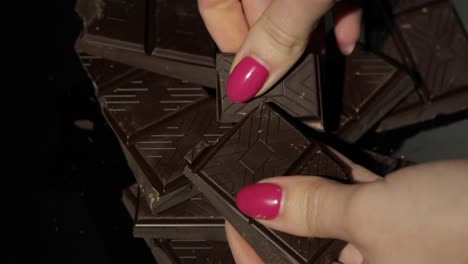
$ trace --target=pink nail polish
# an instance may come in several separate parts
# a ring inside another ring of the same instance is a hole
[[[265,82],[269,75],[268,71],[263,65],[253,58],[249,56],[247,56],[240,61],[236,66],[230,75],[227,81],[226,93],[229,99],[235,103],[242,103],[247,101],[254,97],[261,88]]]
[[[279,212],[282,195],[282,189],[278,185],[269,183],[257,183],[259,184],[254,184],[243,187],[238,193],[236,197],[236,204],[239,210],[245,214],[251,217],[259,219],[270,220],[276,218]]]

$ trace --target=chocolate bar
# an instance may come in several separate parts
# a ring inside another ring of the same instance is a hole
[[[136,200],[135,211],[132,212],[135,214],[134,236],[147,238],[149,237],[161,239],[186,240],[201,240],[222,241],[226,240],[224,225],[224,219],[208,201],[202,194],[198,194],[190,199],[163,211],[153,215],[144,197],[140,197]]]
[[[104,59],[98,56],[95,56],[84,53],[80,53],[79,57],[91,80],[94,82],[96,90],[102,89],[113,82],[133,73],[137,69],[128,65],[123,64]]]
[[[136,212],[138,201],[138,185],[136,184],[132,184],[134,185],[129,186],[122,191],[122,199],[121,197],[122,202],[127,210],[133,221],[135,220],[136,216]]]
[[[414,0],[412,1],[403,1],[393,4],[393,28],[391,36],[401,52],[405,63],[415,74],[419,81],[416,90],[396,107],[380,124],[377,130],[379,132],[398,128],[433,119],[437,116],[457,113],[468,109],[468,77],[465,72],[468,65],[468,54],[462,51],[468,50],[468,38],[450,2],[446,1],[434,1]]]
[[[321,130],[323,130],[322,113],[321,88],[323,81],[323,72],[320,68],[321,63],[319,57],[311,53],[305,55],[291,71],[269,91],[264,95],[255,98],[246,103],[238,104],[233,103],[226,95],[226,85],[234,55],[226,54],[218,54],[217,59],[217,67],[219,82],[217,93],[217,114],[219,122],[238,122],[247,114],[264,102],[274,102],[291,115],[311,127]]]
[[[216,123],[215,108],[215,102],[202,87],[142,70],[136,70],[131,74],[112,82],[112,84],[99,89],[99,97],[104,115],[122,144],[122,148],[127,158],[129,164],[145,194],[151,209],[155,212],[166,209],[195,195],[198,191],[191,188],[182,173],[185,164],[183,157],[188,151],[201,141],[212,144],[232,125]]]
[[[157,263],[170,264],[183,264],[187,263],[200,264],[216,264],[220,263],[233,264],[235,263],[229,248],[227,242],[217,241],[189,240],[159,240],[146,238],[145,240],[148,246],[151,250],[157,262]]]
[[[219,121],[233,123],[240,121],[248,113],[264,102],[273,102],[279,106],[289,114],[310,127],[320,131],[324,130],[322,103],[322,88],[326,86],[325,73],[326,50],[325,45],[325,22],[320,20],[319,24],[311,34],[310,41],[306,50],[302,56],[283,78],[276,83],[268,92],[245,103],[239,104],[235,104],[227,97],[226,90],[227,81],[234,56],[233,54],[217,54],[216,67],[218,74],[217,99],[217,116]]]
[[[103,0],[90,3],[85,1],[79,1],[76,8],[82,16],[85,23],[85,31],[76,48],[80,51],[168,76],[197,83],[209,87],[216,88],[216,75],[214,58],[216,51],[216,47],[209,35],[198,12],[197,1],[173,0],[156,0],[140,1],[136,0],[122,1]]]
[[[340,117],[340,124],[338,129],[335,133],[342,139],[349,142],[355,142],[387,114],[414,89],[414,84],[410,75],[402,69],[396,66],[374,53],[365,49],[361,45],[357,45],[351,55],[347,57],[345,69],[345,82],[342,97],[342,106]]]
[[[273,104],[269,103],[263,105],[247,114],[247,116],[221,138],[218,143],[204,150],[195,150],[187,154],[186,158],[189,164],[185,170],[185,174],[200,190],[212,204],[239,232],[253,248],[265,263],[328,263],[335,259],[345,244],[343,241],[314,238],[297,237],[267,228],[241,213],[235,206],[235,194],[244,186],[258,181],[264,178],[281,175],[316,175],[346,182],[350,180],[348,167],[324,145],[306,137],[285,119],[278,107]]]

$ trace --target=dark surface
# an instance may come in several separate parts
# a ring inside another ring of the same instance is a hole
[[[384,131],[414,124],[433,119],[438,116],[453,114],[468,109],[468,76],[465,71],[468,66],[468,53],[463,51],[468,50],[468,37],[450,1],[433,1],[415,0],[390,3],[396,15],[389,15],[392,41],[388,38],[385,42],[392,42],[400,52],[403,62],[414,74],[417,80],[416,86],[417,90],[412,93],[396,107],[389,116],[384,119],[378,127],[378,131]],[[392,57],[398,56],[393,53]]]
[[[16,193],[8,197],[8,205],[14,200],[12,210],[6,209],[6,218],[14,221],[6,229],[6,263],[155,263],[143,240],[132,238],[132,222],[120,200],[121,194],[120,189],[132,183],[132,175],[120,151],[118,142],[101,115],[91,84],[74,51],[73,44],[81,29],[81,20],[73,13],[74,1],[55,1],[52,9],[41,15],[54,22],[44,27],[33,26],[42,35],[38,40],[47,48],[38,52],[47,56],[38,66],[29,66],[20,79],[22,83],[28,79],[35,84],[16,90],[21,92],[24,99],[15,102],[16,107],[23,103],[21,110],[11,114],[16,119],[14,134],[8,141],[14,142],[19,153],[12,152],[10,164],[14,165],[14,170],[9,170],[9,175],[18,181],[14,186],[4,182],[5,189]],[[43,75],[39,78],[35,77],[39,74]]]
[[[56,152],[56,159],[48,163],[55,168],[47,173],[47,195],[41,198],[43,221],[41,237],[45,242],[38,245],[43,248],[38,256],[39,263],[127,263],[138,259],[139,263],[154,263],[142,241],[132,238],[132,221],[119,201],[121,194],[120,189],[133,181],[131,172],[126,165],[117,140],[100,114],[100,110],[93,92],[91,84],[84,72],[76,68],[72,71],[75,75],[71,78],[57,75],[56,85],[64,90],[54,98],[59,115],[54,125],[50,127],[51,141],[47,147]],[[67,55],[75,63],[73,67],[79,66],[77,58],[71,53]],[[35,171],[35,177],[41,175],[39,171]],[[45,162],[50,156],[41,157]]]
[[[77,5],[77,10],[85,19],[85,30],[77,45],[78,49],[92,55],[99,56],[169,76],[198,83],[210,87],[216,87],[216,77],[214,68],[216,47],[208,33],[199,14],[196,1],[176,0],[157,0],[139,1],[135,0],[121,1],[112,1],[108,0],[98,1],[92,1],[78,0]]]
[[[189,153],[186,157],[190,164],[185,170],[185,174],[240,233],[249,243],[266,263],[289,263],[293,261],[300,263],[328,263],[335,258],[344,245],[341,241],[321,239],[301,238],[269,229],[243,215],[235,206],[235,194],[244,186],[275,175],[315,175],[332,178],[342,181],[349,181],[348,174],[348,169],[341,161],[324,146],[314,140],[307,138],[275,110],[277,106],[262,105],[259,109],[252,111],[220,140],[218,144],[203,151],[196,151]]]

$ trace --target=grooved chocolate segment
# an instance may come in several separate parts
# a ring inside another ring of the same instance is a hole
[[[142,189],[151,209],[155,212],[166,209],[183,201],[199,192],[191,188],[182,173],[185,163],[183,158],[186,153],[201,141],[212,145],[227,130],[232,126],[228,124],[220,124],[216,122],[215,111],[215,103],[201,87],[195,85],[141,70],[136,70],[131,74],[114,82],[98,93],[105,117],[118,136],[129,164],[138,182]]]
[[[202,141],[208,144],[216,143],[219,137],[232,127],[230,124],[221,124],[216,122],[214,101],[208,98],[180,111],[150,128],[148,132],[134,140],[134,143],[128,147],[129,154],[135,162],[140,168],[144,177],[140,177],[140,182],[144,190],[151,209],[155,212],[168,208],[168,206],[160,207],[165,202],[175,205],[179,202],[187,199],[192,195],[196,193],[196,190],[190,191],[187,187],[187,180],[182,174],[185,163],[183,156],[197,144]]]
[[[86,30],[82,37],[77,44],[77,50],[129,65],[165,75],[215,88],[216,82],[215,59],[216,47],[209,35],[198,12],[196,1],[174,0],[149,0],[145,1],[129,0],[116,1],[112,0],[94,1],[83,1],[78,1],[76,9],[83,18]]]
[[[131,143],[137,133],[147,130],[153,125],[163,120],[175,112],[199,101],[207,98],[207,94],[202,87],[192,84],[161,76],[147,71],[137,70],[135,73],[114,83],[111,88],[100,92],[100,98],[105,113],[114,120],[119,127],[120,139],[126,144]]]
[[[343,91],[342,102],[343,106],[340,127],[337,132],[340,137],[347,141],[354,142],[378,122],[383,116],[389,112],[406,96],[413,90],[414,85],[410,76],[400,69],[384,60],[384,59],[358,45],[357,45],[353,53],[346,59],[345,83]]]
[[[127,210],[133,221],[135,221],[136,212],[138,201],[138,186],[137,184],[133,184],[122,191],[122,199],[121,197],[122,202]]]
[[[267,93],[246,103],[240,104],[232,103],[226,94],[226,86],[227,80],[234,55],[222,54],[218,54],[217,59],[217,67],[219,82],[217,93],[217,99],[218,119],[222,122],[238,122],[247,114],[263,102],[274,102],[282,108],[292,116],[300,120],[306,124],[314,128],[323,129],[321,107],[321,73],[318,55],[308,54],[286,76]]]
[[[158,263],[171,264],[217,264],[221,263],[226,264],[233,264],[235,263],[229,248],[227,242],[215,241],[193,240],[157,240],[145,239],[145,240],[152,251]]]
[[[104,59],[100,57],[82,53],[79,57],[84,67],[87,71],[90,77],[96,85],[98,90],[99,91],[103,89],[108,85],[114,81],[119,79],[137,70],[130,66],[116,62]]]
[[[95,3],[95,15],[88,23],[87,31],[89,34],[101,36],[107,38],[133,43],[143,48],[145,39],[145,29],[146,19],[144,14],[147,7],[146,5],[146,1],[132,0],[103,0],[101,1],[89,1]]]
[[[197,1],[177,0],[149,0],[156,6],[152,9],[151,15],[149,19],[150,27],[155,29],[150,31],[148,52],[158,56],[178,58],[182,60],[188,60],[193,63],[203,63],[209,66],[213,66],[216,49],[214,42],[208,40],[211,39],[198,11]]]
[[[136,217],[134,229],[134,235],[137,237],[152,237],[162,239],[179,239],[210,240],[221,241],[226,240],[224,226],[224,219],[201,193],[188,200],[166,210],[153,215],[143,196],[139,198],[136,206]]]
[[[191,165],[185,169],[185,174],[202,192],[210,201],[242,235],[256,251],[265,263],[328,263],[335,258],[344,244],[330,240],[298,237],[269,229],[242,214],[235,206],[235,196],[242,187],[248,184],[254,183],[264,178],[280,175],[314,175],[333,178],[344,181],[348,180],[348,168],[324,146],[304,136],[276,111],[276,105],[263,105],[258,109],[253,111],[222,138],[219,143],[196,155],[189,153],[186,157]],[[334,242],[341,244],[336,249],[324,254]],[[257,159],[252,158],[257,155]]]
[[[463,110],[468,109],[468,76],[466,72],[468,65],[468,53],[463,51],[468,50],[468,38],[455,14],[450,2],[442,1],[423,5],[395,17],[395,29],[399,35],[409,57],[411,66],[418,74],[422,82],[417,91],[405,100],[387,117],[381,123],[378,129],[380,131],[396,128],[432,119],[438,115],[455,113]]]

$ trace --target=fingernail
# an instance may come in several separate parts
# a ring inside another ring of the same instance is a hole
[[[247,101],[254,97],[261,88],[265,82],[269,75],[268,71],[263,65],[253,58],[249,56],[247,56],[240,61],[236,66],[230,75],[227,81],[226,93],[229,99],[235,103],[242,103]]]
[[[257,183],[259,184],[254,184],[243,187],[238,193],[236,197],[236,204],[239,210],[245,214],[251,217],[259,219],[270,220],[276,218],[279,212],[282,195],[282,191],[281,187],[275,184],[267,183]]]
[[[349,55],[353,52],[355,45],[355,43],[351,44],[339,44],[339,47],[341,51],[344,55]]]

